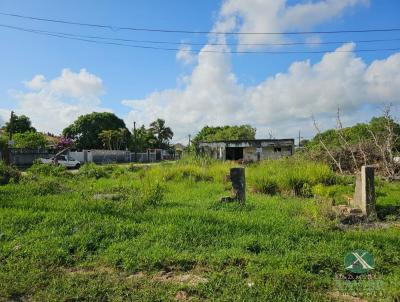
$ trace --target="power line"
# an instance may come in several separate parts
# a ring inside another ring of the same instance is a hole
[[[62,33],[57,34],[49,32],[32,29],[18,27],[0,24],[0,27],[42,35],[55,37],[65,39],[81,41],[98,44],[119,46],[135,48],[148,49],[160,50],[167,51],[184,51],[197,53],[201,52],[206,53],[216,53],[239,54],[318,54],[335,51],[339,53],[358,52],[367,52],[390,51],[396,51],[400,50],[400,48],[360,49],[354,51],[352,50],[331,50],[309,51],[235,51],[213,50],[196,49],[192,50],[188,50],[177,48],[172,48],[138,45],[127,44],[112,42],[104,41],[100,41],[92,39],[82,38],[69,36]]]
[[[195,34],[199,34],[242,35],[296,35],[319,34],[329,34],[352,33],[360,33],[383,32],[391,32],[400,31],[400,28],[374,28],[364,29],[344,30],[322,31],[310,31],[288,32],[232,32],[210,31],[177,30],[158,28],[124,27],[100,24],[88,23],[77,22],[57,19],[43,18],[36,17],[10,13],[0,12],[0,15],[31,20],[48,22],[90,27],[103,28],[113,30],[124,30],[139,31],[150,32],[173,33]]]
[[[93,35],[85,35],[69,33],[50,31],[35,29],[30,28],[30,29],[8,25],[0,24],[1,27],[12,28],[10,29],[30,30],[43,33],[75,37],[87,39],[95,39],[115,41],[132,42],[136,43],[161,44],[178,45],[199,46],[203,46],[206,44],[216,46],[266,46],[264,47],[273,46],[281,46],[316,45],[329,45],[351,43],[349,42],[358,43],[368,43],[391,42],[400,41],[400,38],[382,39],[359,40],[343,41],[345,40],[339,41],[303,42],[270,43],[209,43],[211,42],[203,43],[181,42],[166,41],[150,40],[142,40],[123,38],[116,38]]]

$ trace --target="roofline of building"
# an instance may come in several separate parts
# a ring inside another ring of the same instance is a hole
[[[288,141],[292,141],[294,144],[295,139],[293,138],[289,138],[285,139],[254,139],[236,140],[224,140],[206,141],[200,141],[199,144],[203,143],[207,144],[208,143],[231,143],[250,142],[275,142]]]

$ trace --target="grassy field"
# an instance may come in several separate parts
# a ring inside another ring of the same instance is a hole
[[[400,229],[398,220],[400,201],[400,185],[377,182],[377,204],[379,218],[385,223],[378,227],[362,230],[357,227],[342,231],[329,211],[331,203],[343,203],[353,190],[351,178],[338,177],[326,166],[292,158],[250,166],[246,169],[248,184],[248,197],[246,205],[218,203],[220,198],[229,194],[230,183],[226,179],[231,163],[216,163],[205,159],[187,160],[174,164],[151,166],[84,166],[74,175],[60,168],[33,166],[19,182],[0,186],[0,301],[256,301],[400,301]],[[339,275],[346,274],[343,262],[344,255],[356,249],[368,250],[376,258],[373,279],[364,282],[340,280]],[[345,300],[353,290],[362,300]]]

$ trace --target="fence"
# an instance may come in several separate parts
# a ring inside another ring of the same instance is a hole
[[[68,153],[70,157],[83,163],[87,162],[91,162],[99,164],[116,163],[126,163],[135,162],[144,163],[155,162],[165,160],[171,160],[175,159],[175,156],[170,154],[164,150],[158,149],[150,149],[144,153],[133,153],[129,151],[117,150],[94,150],[72,151]],[[50,158],[55,155],[55,150],[35,149],[9,149],[8,153],[8,157],[11,164],[21,167],[27,167],[33,164],[34,161],[39,158]],[[2,153],[0,158],[5,157],[6,153]]]
[[[89,150],[77,151],[69,152],[69,156],[76,160],[80,161],[81,163],[90,162],[101,164],[112,163],[122,163],[137,162],[142,163],[155,162],[165,160],[171,160],[175,158],[175,157],[164,150],[158,149],[150,149],[146,152],[142,153],[134,153],[129,151],[115,150]]]
[[[40,149],[9,149],[9,158],[10,164],[20,167],[26,167],[32,165],[35,160],[39,158],[49,158],[53,156],[54,155],[54,151],[50,150]]]

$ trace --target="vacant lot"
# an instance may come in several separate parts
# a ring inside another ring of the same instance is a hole
[[[0,186],[0,301],[198,301],[376,301],[400,300],[400,225],[398,221],[400,198],[400,185],[377,181],[378,213],[382,223],[366,229],[354,227],[342,230],[330,213],[330,202],[343,203],[353,190],[351,177],[338,177],[325,166],[296,159],[288,159],[247,167],[248,199],[245,205],[218,203],[220,198],[229,194],[230,183],[225,178],[231,164],[210,162],[206,160],[188,160],[174,164],[147,167],[85,166],[75,175],[58,168],[35,166],[17,183]],[[356,249],[368,250],[375,258],[375,266],[370,283],[343,281],[337,275],[346,273],[342,259],[347,253]],[[360,299],[350,298],[346,293],[356,292]]]

